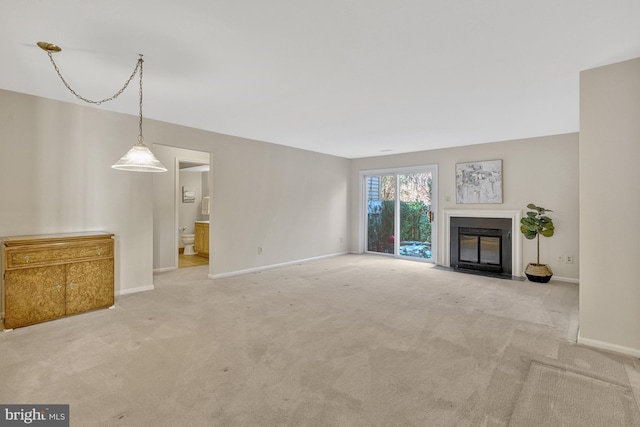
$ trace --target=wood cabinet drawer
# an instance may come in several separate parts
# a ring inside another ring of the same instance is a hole
[[[113,241],[110,239],[103,242],[91,242],[87,244],[78,243],[49,245],[45,246],[32,246],[14,247],[6,248],[6,269],[25,268],[43,265],[47,265],[78,261],[99,258],[109,258],[113,257]]]

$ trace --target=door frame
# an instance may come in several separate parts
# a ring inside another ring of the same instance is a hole
[[[359,241],[358,253],[364,254],[365,253],[377,254],[378,253],[366,251],[366,242],[368,230],[367,215],[367,191],[366,178],[370,176],[385,175],[394,175],[396,184],[396,191],[395,204],[396,218],[394,221],[395,235],[398,235],[399,222],[400,202],[398,183],[398,175],[417,173],[432,172],[432,192],[431,196],[434,219],[432,223],[431,236],[431,249],[432,255],[431,259],[420,258],[400,255],[399,250],[400,239],[395,239],[394,250],[394,255],[388,254],[387,256],[423,262],[438,264],[438,234],[439,224],[438,197],[438,164],[429,164],[417,166],[379,169],[363,170],[359,171],[360,192],[359,199]]]

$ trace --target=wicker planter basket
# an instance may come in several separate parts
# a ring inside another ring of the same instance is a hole
[[[525,269],[525,273],[528,279],[533,282],[542,283],[548,283],[552,277],[553,273],[550,267],[545,264],[541,264],[529,263]]]

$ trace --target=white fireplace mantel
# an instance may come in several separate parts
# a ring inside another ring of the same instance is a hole
[[[523,273],[522,258],[522,235],[519,231],[520,220],[522,217],[522,211],[518,210],[493,210],[471,209],[446,209],[443,211],[444,217],[444,261],[443,266],[450,267],[450,231],[451,217],[501,218],[511,219],[512,229],[511,228],[512,258],[512,276],[522,277]]]

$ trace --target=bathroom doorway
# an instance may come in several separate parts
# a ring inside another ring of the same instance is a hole
[[[179,269],[179,254],[180,248],[184,248],[180,236],[182,227],[187,227],[195,233],[195,220],[209,220],[208,216],[202,215],[202,196],[210,196],[210,212],[213,213],[213,173],[206,170],[206,166],[212,167],[212,154],[209,152],[159,144],[153,144],[153,151],[156,156],[169,170],[165,173],[153,174],[153,273],[160,273]],[[192,171],[195,175],[191,178],[195,181],[193,198],[194,202],[186,204],[182,203],[182,186],[191,187],[190,180],[181,184],[180,179],[181,163],[184,169],[191,167],[204,167],[202,171]],[[185,214],[181,215],[181,207],[190,205],[192,212],[190,219]],[[195,260],[211,263],[206,257],[202,260],[189,256]]]
[[[178,268],[184,268],[200,266],[209,264],[209,218],[211,208],[209,182],[209,163],[192,159],[176,158],[176,193],[177,198],[176,209],[176,222],[178,226],[178,235],[176,252]]]

